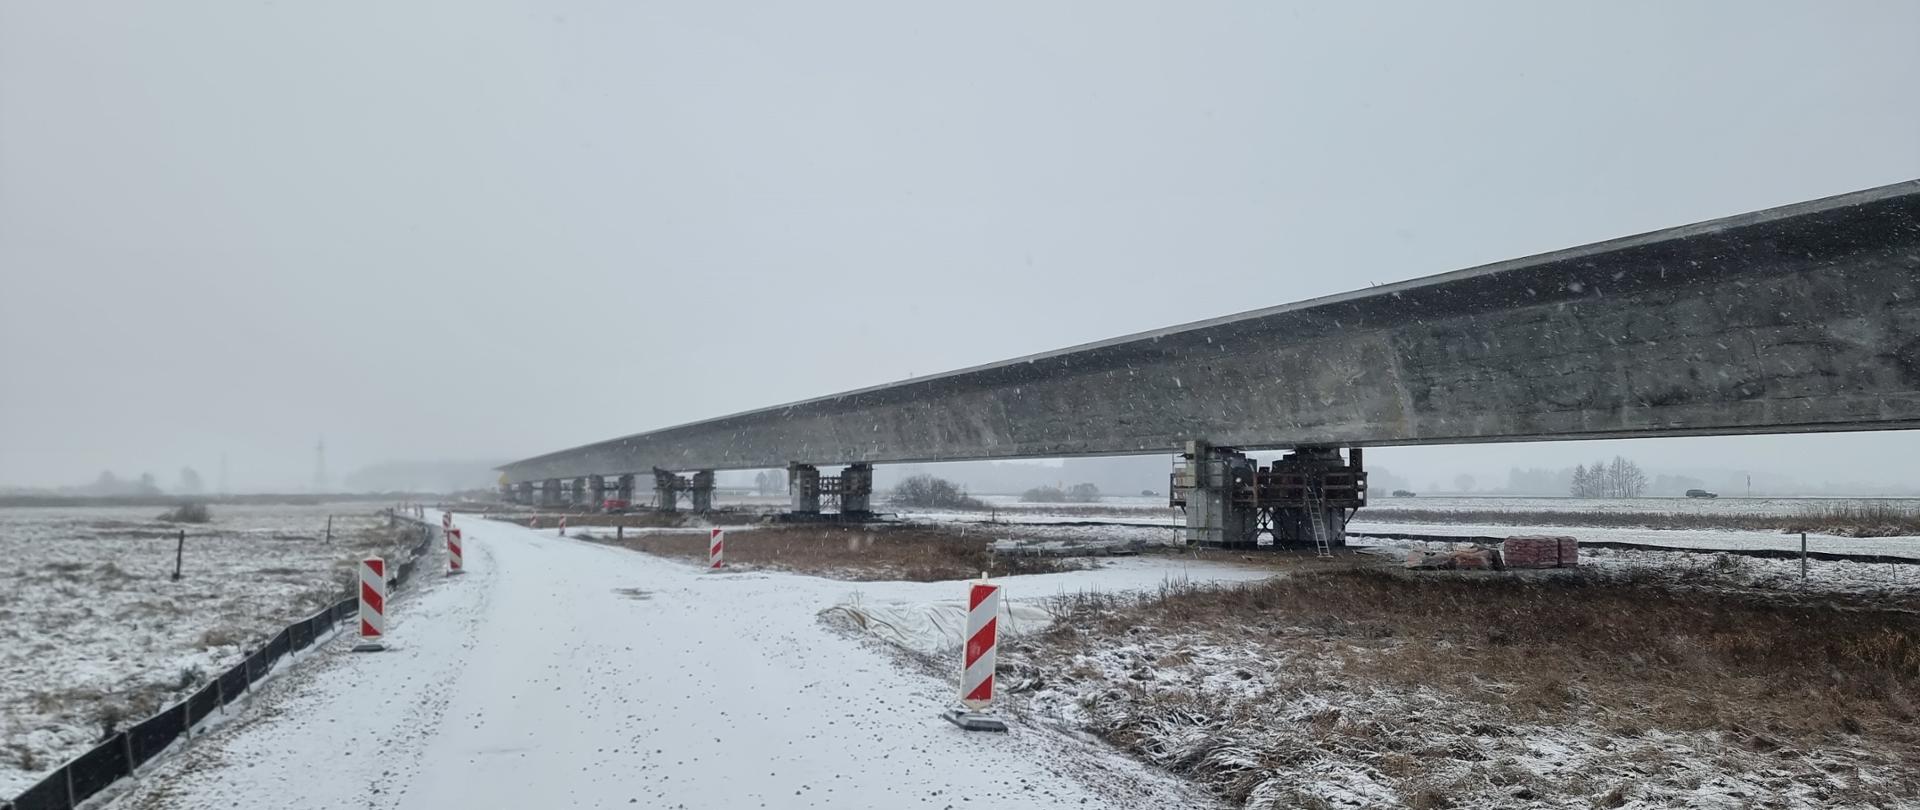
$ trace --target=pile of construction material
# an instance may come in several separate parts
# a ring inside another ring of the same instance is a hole
[[[1578,566],[1578,542],[1574,537],[1564,536],[1529,535],[1509,537],[1502,544],[1501,555],[1507,568],[1543,569],[1548,568],[1566,568]]]
[[[1498,550],[1477,544],[1458,544],[1439,550],[1424,548],[1410,549],[1404,567],[1411,569],[1473,570],[1498,570],[1501,566],[1501,559]]]

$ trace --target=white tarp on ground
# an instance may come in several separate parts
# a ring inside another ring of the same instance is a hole
[[[955,651],[965,644],[964,632],[967,612],[961,601],[934,603],[855,603],[835,605],[821,613],[829,619],[914,651],[931,655]],[[1042,631],[1054,621],[1053,613],[1040,606],[1003,599],[997,630],[1000,639]]]
[[[1082,592],[1150,591],[1169,584],[1237,582],[1271,577],[1272,571],[1217,562],[1199,562],[1167,557],[1122,557],[1102,559],[1093,569],[1050,574],[1009,577],[997,581],[1004,587],[999,631],[1003,638],[1039,632],[1051,626],[1055,618],[1047,603],[1050,599]],[[824,618],[917,652],[938,655],[957,651],[964,643],[965,608],[960,600],[928,599],[929,595],[963,594],[964,583],[859,583],[859,591],[822,612]]]

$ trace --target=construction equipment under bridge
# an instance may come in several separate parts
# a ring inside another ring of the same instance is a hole
[[[713,470],[787,467],[795,513],[821,510],[821,465],[848,465],[831,487],[846,512],[866,511],[873,463],[1165,453],[1184,455],[1172,499],[1188,508],[1188,539],[1214,545],[1249,545],[1264,531],[1289,542],[1307,539],[1316,523],[1338,545],[1345,519],[1366,502],[1362,446],[1893,429],[1920,427],[1920,180],[1301,302],[607,440],[504,465],[510,497],[556,502],[566,481],[575,497],[654,471],[670,496],[684,470],[710,489]],[[1279,449],[1294,451],[1265,468],[1243,453]]]

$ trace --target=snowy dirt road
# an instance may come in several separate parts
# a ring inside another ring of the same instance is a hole
[[[951,700],[952,684],[898,666],[878,644],[836,633],[817,620],[819,611],[856,593],[891,596],[953,588],[951,584],[847,583],[786,574],[710,573],[659,558],[493,522],[463,520],[470,574],[457,578],[423,577],[428,584],[393,603],[388,652],[344,653],[343,639],[266,689],[237,719],[149,769],[112,805],[117,808],[277,807],[290,808],[648,807],[653,808],[1214,807],[1204,793],[1070,732],[1020,725],[1009,735],[967,734],[935,716]],[[1076,587],[1030,576],[1029,592]],[[1121,569],[1119,580],[1144,584],[1155,572]]]

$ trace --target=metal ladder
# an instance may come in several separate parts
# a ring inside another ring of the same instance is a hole
[[[1320,481],[1313,480],[1308,482],[1306,489],[1307,510],[1318,557],[1331,557],[1330,541],[1326,513],[1324,493]]]

